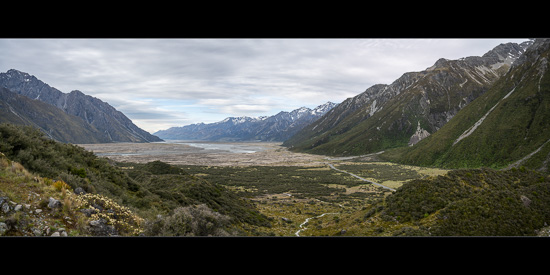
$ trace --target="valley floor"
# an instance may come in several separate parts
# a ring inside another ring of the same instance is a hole
[[[245,228],[246,231],[262,235],[287,236],[316,236],[363,235],[363,232],[352,232],[346,220],[353,219],[376,201],[383,198],[409,180],[445,174],[447,170],[408,166],[379,161],[375,154],[353,158],[333,158],[317,155],[290,152],[279,143],[212,143],[164,142],[156,143],[84,144],[80,146],[100,156],[104,156],[118,162],[143,163],[158,160],[182,167],[189,173],[233,190],[256,205],[257,209],[272,220],[273,228]],[[346,228],[340,228],[339,224],[347,224]],[[376,182],[384,187],[367,182]]]
[[[114,143],[92,144],[80,144],[79,146],[83,147],[99,156],[104,156],[116,161],[125,162],[132,162],[143,163],[158,160],[175,165],[196,165],[219,166],[253,166],[257,165],[268,166],[314,166],[321,165],[326,159],[322,156],[290,152],[279,143],[267,142],[240,142],[228,143],[206,142],[159,142],[157,143]],[[201,146],[209,149],[198,147],[202,145],[212,145],[210,146]],[[242,153],[245,151],[254,153]]]

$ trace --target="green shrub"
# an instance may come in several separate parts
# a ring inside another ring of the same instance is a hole
[[[202,203],[201,205],[195,206],[179,207],[174,210],[172,215],[165,217],[158,217],[157,220],[149,222],[145,227],[145,235],[150,236],[228,236],[227,228],[230,226],[230,219],[229,217],[213,211]]]
[[[526,169],[514,169],[502,171],[485,168],[483,169],[459,170],[450,171],[447,175],[429,179],[416,180],[406,183],[393,194],[387,197],[381,215],[382,219],[386,221],[411,222],[418,222],[435,215],[435,222],[431,225],[430,234],[438,236],[528,236],[535,235],[537,230],[550,223],[550,180],[537,172]],[[395,234],[408,234],[409,229]],[[415,235],[419,232],[409,232]],[[370,210],[369,216],[373,214]]]
[[[71,168],[71,174],[78,176],[82,178],[86,178],[86,172],[84,168],[79,168],[81,169],[75,168]]]

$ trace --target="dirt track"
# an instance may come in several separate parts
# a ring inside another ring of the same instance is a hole
[[[124,162],[134,162],[143,163],[158,160],[172,164],[187,165],[230,166],[249,166],[253,165],[272,166],[321,166],[325,160],[324,156],[296,153],[290,152],[279,143],[222,143],[238,146],[245,148],[250,147],[254,150],[261,149],[253,153],[248,153],[232,152],[225,150],[209,150],[195,147],[183,144],[173,143],[119,143],[97,144],[80,144],[80,146],[101,156],[107,157],[114,160]]]

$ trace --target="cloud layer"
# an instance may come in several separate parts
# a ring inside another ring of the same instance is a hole
[[[289,111],[303,106],[314,107],[329,101],[338,103],[349,97],[357,95],[372,85],[380,83],[388,84],[406,72],[424,70],[440,58],[457,59],[463,57],[483,54],[501,43],[525,41],[527,39],[0,39],[0,71],[4,72],[13,68],[33,75],[65,93],[78,90],[107,102],[124,113],[140,127],[150,132],[193,123],[219,121],[229,116],[250,116],[273,115],[280,111]]]

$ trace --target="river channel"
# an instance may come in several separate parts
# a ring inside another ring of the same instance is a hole
[[[180,144],[189,146],[199,148],[206,150],[222,151],[226,151],[230,153],[247,153],[247,154],[251,153],[260,152],[268,149],[267,147],[261,144],[255,143],[232,143],[210,142],[198,142],[186,141],[170,140],[165,142],[168,143]]]

